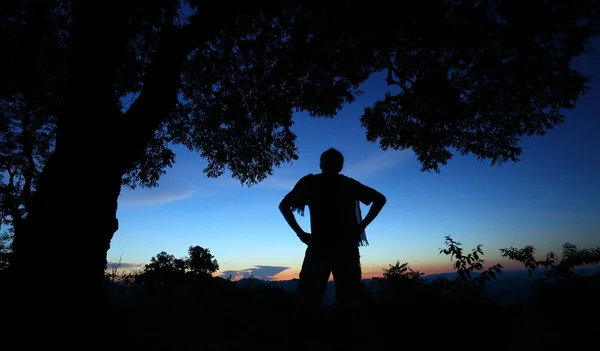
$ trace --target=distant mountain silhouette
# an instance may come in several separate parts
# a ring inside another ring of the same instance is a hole
[[[526,270],[506,270],[495,279],[486,284],[486,296],[491,299],[500,306],[505,307],[519,305],[525,302],[535,290],[534,281],[536,277],[530,277]],[[280,288],[287,292],[295,292],[298,279],[273,281],[269,280],[262,280],[255,278],[244,278],[236,282],[236,286],[241,287],[246,287],[258,284],[264,284],[271,287]],[[329,281],[323,300],[323,304],[327,306],[333,304],[335,300],[335,286],[333,281]],[[447,273],[431,274],[423,277],[427,282],[431,282],[437,278],[442,277],[452,280],[457,277],[457,273],[453,272]],[[582,268],[573,271],[580,276],[592,276],[596,274],[600,274],[600,267]],[[373,279],[363,279],[363,283],[370,284]],[[472,275],[477,277],[477,272]]]
[[[508,270],[497,276],[497,279],[487,283],[485,295],[501,307],[508,307],[520,305],[527,302],[527,300],[535,290],[534,281],[536,277],[529,277],[527,270]],[[236,287],[245,288],[262,284],[275,288],[279,288],[287,292],[292,293],[295,291],[298,279],[284,280],[272,281],[274,280],[263,280],[255,278],[244,278],[235,282]],[[134,292],[138,290],[138,287],[128,285],[118,281],[108,283],[106,290],[110,299],[118,299],[122,301],[132,300]],[[333,304],[335,300],[335,286],[333,281],[329,281],[327,287],[323,300],[323,305],[328,306]],[[600,267],[594,267],[590,268],[582,268],[574,270],[577,275],[583,277],[587,276],[600,275]],[[455,272],[444,273],[427,275],[423,277],[427,282],[431,282],[437,278],[442,277],[452,280],[458,276]],[[363,282],[368,285],[374,280],[372,279],[363,279]],[[215,279],[225,279],[220,276]],[[476,272],[473,276],[477,276]]]

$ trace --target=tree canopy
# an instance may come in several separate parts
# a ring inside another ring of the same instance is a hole
[[[588,78],[570,67],[571,58],[589,50],[588,39],[599,33],[598,2],[544,1],[453,1],[401,2],[390,12],[365,1],[335,1],[322,4],[289,1],[277,3],[231,5],[215,1],[176,0],[101,2],[47,0],[37,1],[7,0],[0,9],[3,54],[0,59],[0,105],[2,218],[6,224],[26,213],[36,179],[51,152],[61,147],[75,147],[60,141],[73,133],[81,133],[81,145],[94,133],[113,133],[126,186],[156,186],[161,175],[176,161],[171,146],[179,144],[197,152],[209,162],[205,172],[210,178],[222,175],[227,169],[240,182],[250,185],[265,179],[275,167],[298,158],[292,119],[293,111],[308,111],[311,116],[333,117],[339,109],[360,94],[359,86],[375,72],[387,72],[386,84],[398,88],[364,110],[361,120],[368,141],[378,142],[382,149],[413,149],[425,171],[437,171],[456,153],[471,154],[492,164],[519,160],[521,136],[543,134],[564,120],[563,110],[573,108],[579,96],[585,92]],[[67,116],[80,96],[72,92],[86,88],[103,114],[96,131],[78,129],[83,120],[92,118],[79,111],[76,119]],[[81,53],[96,53],[87,58]]]
[[[204,278],[209,277],[214,273],[220,269],[217,261],[208,249],[197,245],[188,247],[188,257],[178,258],[164,251],[162,251],[150,259],[150,263],[146,264],[141,272],[135,278],[138,282],[148,284],[165,284],[176,281],[180,281],[186,277]]]

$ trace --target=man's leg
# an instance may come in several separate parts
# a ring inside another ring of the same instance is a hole
[[[312,321],[319,309],[324,295],[331,270],[330,266],[320,250],[308,247],[306,251],[296,290],[295,303],[293,310],[291,329],[288,333],[288,340],[289,350],[299,349],[306,344],[307,339],[311,339],[314,335],[311,335]]]
[[[361,335],[360,322],[356,318],[362,290],[361,280],[362,274],[360,262],[360,255],[358,247],[354,247],[341,250],[335,255],[335,260],[333,266],[333,275],[335,283],[336,298],[338,313],[338,320],[335,338],[339,340],[343,340],[350,344],[355,344],[359,340],[358,336]]]

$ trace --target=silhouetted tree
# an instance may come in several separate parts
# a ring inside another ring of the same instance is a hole
[[[600,247],[589,249],[580,249],[576,246],[567,242],[562,246],[562,256],[559,262],[555,253],[551,251],[546,254],[544,260],[538,260],[535,256],[535,247],[528,245],[521,249],[518,249],[513,247],[500,249],[503,257],[522,263],[527,270],[529,275],[536,275],[536,283],[542,283],[556,280],[557,279],[569,280],[575,276],[573,269],[587,265],[591,265],[600,263]],[[543,271],[538,270],[543,267]]]
[[[186,263],[184,259],[178,259],[164,251],[162,251],[150,259],[150,263],[145,265],[141,275],[137,277],[136,282],[142,284],[156,284],[160,285],[171,284],[176,280],[180,279],[184,276],[186,269]]]
[[[219,270],[219,266],[217,261],[211,253],[209,249],[206,249],[199,246],[190,246],[188,253],[189,257],[187,259],[188,266],[190,271],[195,274],[200,275],[209,275]]]
[[[467,297],[474,296],[478,297],[483,293],[485,284],[490,281],[496,278],[496,275],[502,273],[503,266],[499,263],[484,270],[484,265],[485,261],[482,257],[484,254],[482,249],[482,245],[478,245],[471,253],[465,254],[463,252],[462,244],[446,235],[445,240],[446,247],[438,251],[441,254],[449,255],[451,260],[454,260],[453,268],[457,274],[457,278],[454,280],[438,279],[437,283],[443,283],[451,287],[453,292],[458,292],[459,296],[463,296]]]
[[[114,283],[118,275],[122,260],[122,255],[121,255],[116,263],[111,266],[109,271],[108,266],[108,264],[105,271],[105,275],[106,279]]]
[[[38,177],[50,153],[50,146],[54,143],[55,133],[53,123],[45,108],[30,106],[23,95],[17,94],[6,99],[0,99],[0,109],[2,116],[0,123],[0,224],[4,241],[10,241],[15,231],[21,228],[29,209],[35,189]],[[5,255],[5,260],[9,257]]]
[[[201,246],[190,246],[188,250],[188,257],[178,258],[164,251],[159,253],[150,259],[150,263],[146,264],[141,272],[134,279],[136,283],[143,284],[164,285],[177,283],[181,283],[186,276],[196,277],[210,277],[212,273],[216,272],[219,268],[218,262],[211,253],[209,249],[202,248]]]
[[[387,84],[400,86],[401,92],[373,105],[362,117],[369,141],[379,140],[381,148],[413,148],[426,170],[436,170],[451,157],[450,148],[496,162],[518,159],[521,135],[541,134],[562,121],[561,108],[572,108],[588,79],[569,67],[570,58],[585,51],[588,38],[598,32],[598,2],[534,1],[524,7],[515,2],[404,2],[394,11],[383,11],[372,3],[359,1],[318,3],[290,2],[241,3],[234,6],[218,1],[37,1],[7,0],[0,10],[3,49],[0,94],[5,101],[22,94],[30,106],[46,107],[57,123],[55,148],[38,179],[22,231],[16,231],[11,269],[20,280],[12,285],[19,300],[12,304],[49,316],[41,307],[59,306],[61,315],[88,313],[101,296],[107,249],[118,224],[116,217],[117,201],[123,181],[154,184],[164,169],[175,161],[169,146],[178,142],[208,159],[207,176],[216,177],[229,170],[235,178],[248,185],[261,181],[277,166],[297,158],[291,117],[294,110],[307,110],[311,116],[333,116],[344,103],[353,101],[359,85],[374,72],[388,70]],[[25,275],[53,259],[56,245],[69,252],[81,273],[74,275],[83,292],[95,295],[74,296],[49,288],[46,296],[32,296],[32,284],[51,287],[56,276],[49,270],[39,272],[36,283]],[[132,97],[133,102],[124,112],[123,97]]]

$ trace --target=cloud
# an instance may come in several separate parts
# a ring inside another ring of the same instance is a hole
[[[264,280],[278,280],[275,276],[291,267],[270,266],[256,265],[252,268],[249,268],[241,270],[228,270],[221,273],[221,276],[225,278],[231,277],[234,280],[252,277]]]
[[[533,217],[556,218],[564,218],[562,219],[571,218],[578,218],[587,217],[596,218],[600,216],[600,213],[594,212],[583,212],[553,211],[507,211],[503,212],[495,212],[490,214],[503,217],[508,216],[512,217],[517,216]]]
[[[378,152],[367,158],[344,167],[343,173],[351,177],[361,178],[365,178],[387,169],[392,168],[405,161],[409,158],[411,154],[410,151],[406,150],[400,151],[391,150],[383,152]]]
[[[398,151],[394,150],[387,151],[379,151],[366,158],[359,161],[351,163],[345,166],[342,173],[350,177],[364,179],[383,171],[394,167],[408,160],[411,154],[409,150]],[[291,190],[303,174],[298,176],[298,179],[292,179],[283,177],[271,176],[257,186],[265,186],[272,189]]]
[[[264,186],[273,189],[277,189],[286,190],[290,191],[296,184],[299,179],[294,180],[289,178],[285,178],[273,176],[266,179],[262,182],[256,185],[259,187]]]
[[[122,263],[116,262],[108,262],[107,265],[107,269],[111,269],[117,267],[119,268],[117,269],[128,269],[141,267],[144,265],[140,263],[128,263],[120,262]]]
[[[186,199],[191,197],[194,195],[194,191],[189,187],[175,183],[167,183],[165,184],[160,184],[160,186],[155,188],[137,188],[134,190],[123,190],[120,198],[119,199],[119,204],[137,204],[150,205],[167,203]]]

